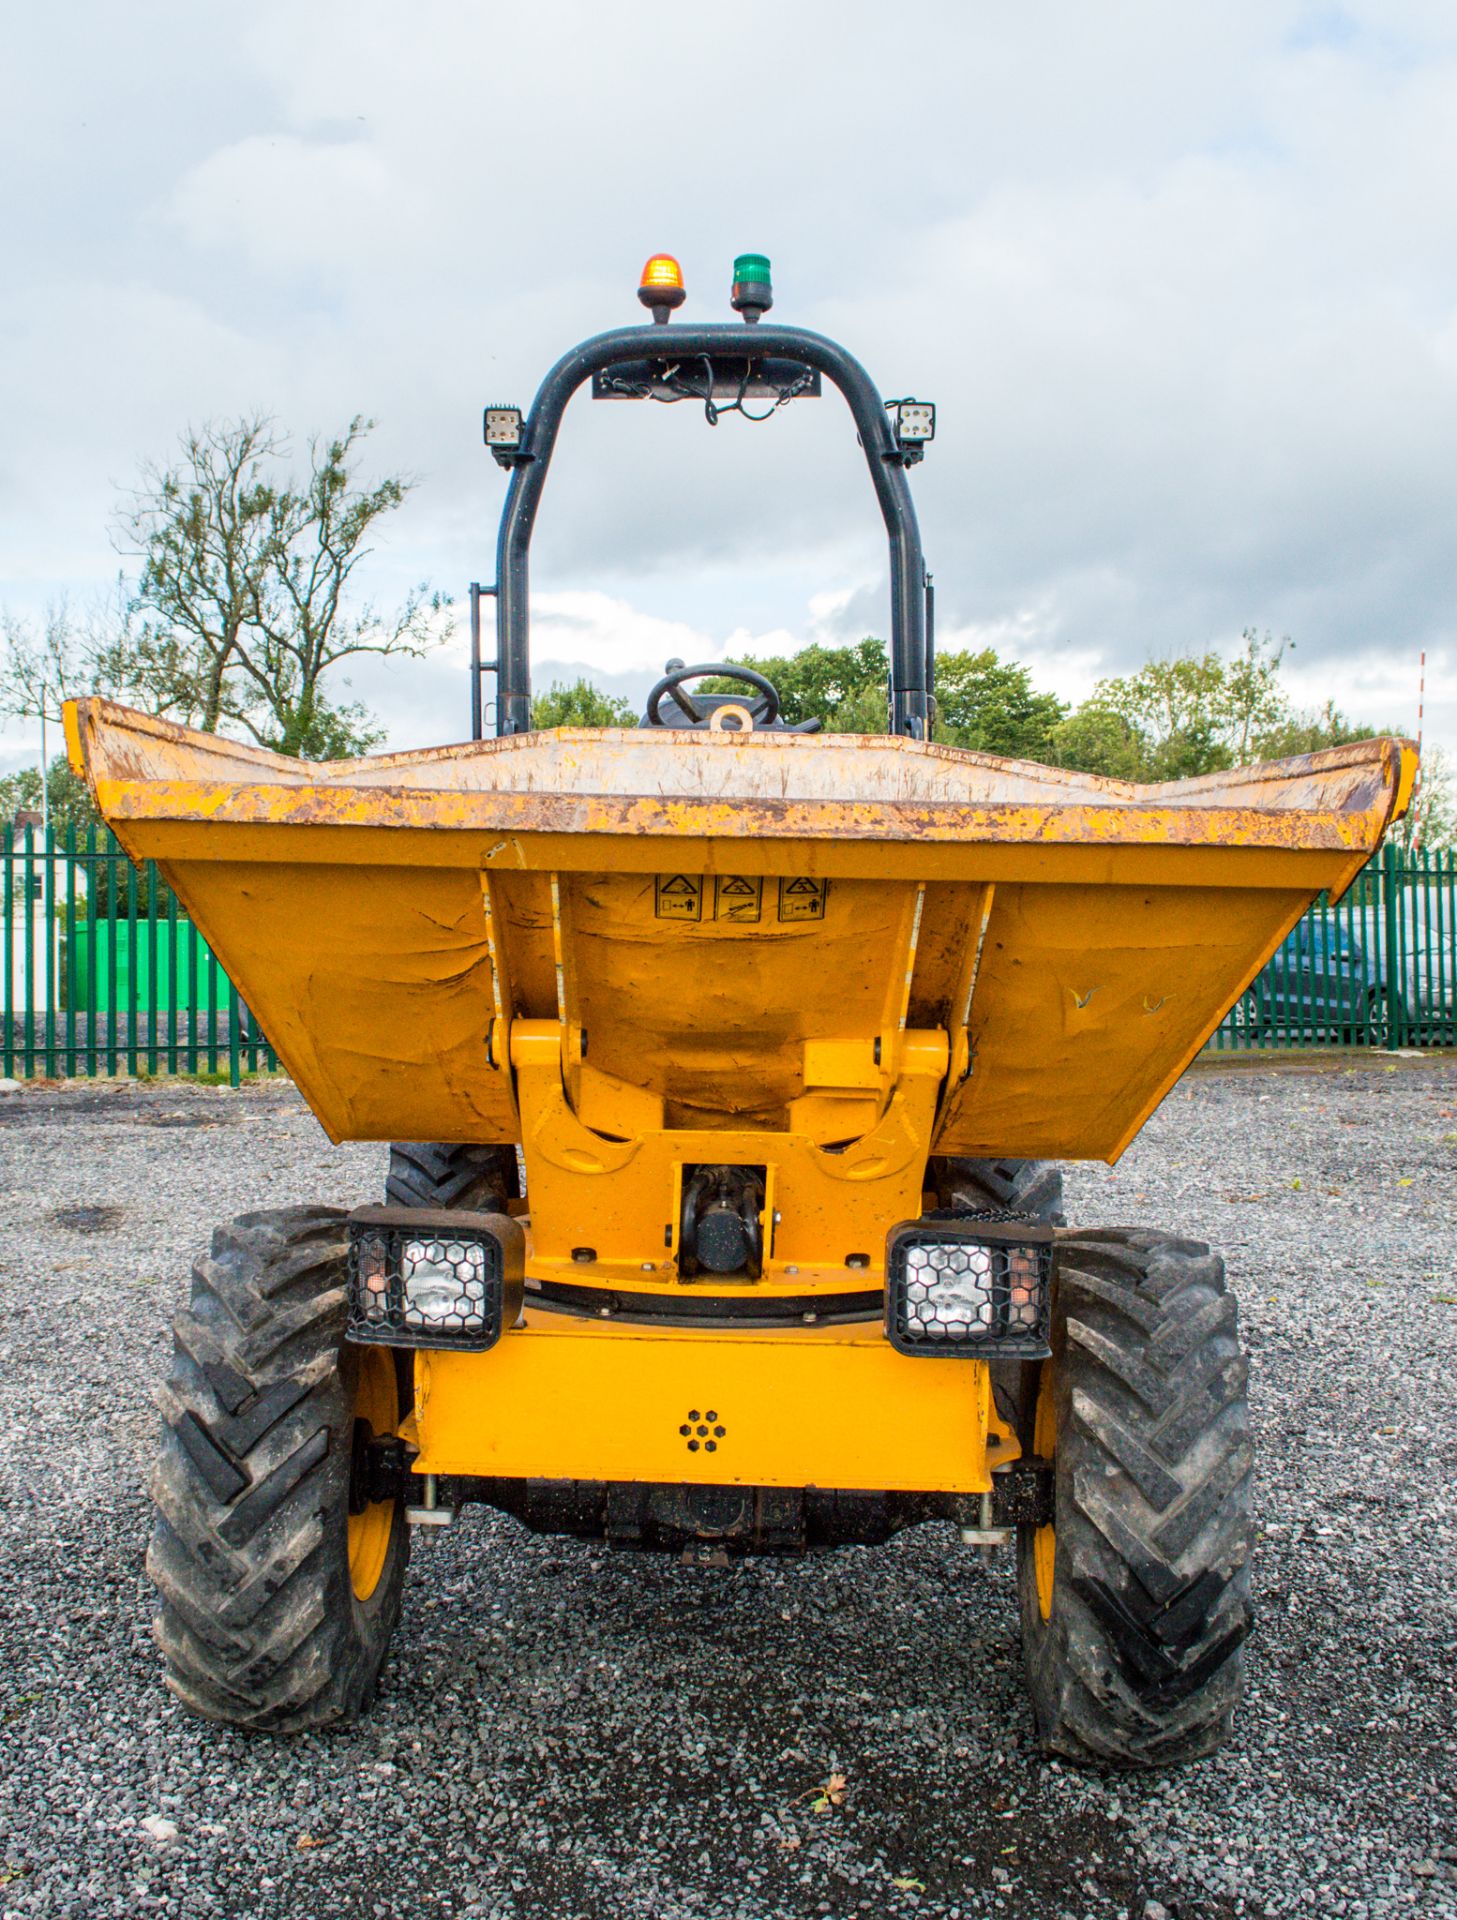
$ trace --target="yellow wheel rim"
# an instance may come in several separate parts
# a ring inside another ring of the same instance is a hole
[[[1056,1526],[1050,1523],[1036,1528],[1033,1541],[1034,1566],[1039,1609],[1043,1621],[1050,1619],[1053,1604],[1056,1551]],[[1055,1458],[1056,1430],[1056,1412],[1052,1364],[1050,1360],[1042,1365],[1034,1424],[1034,1448],[1040,1458],[1051,1461]]]
[[[1054,1524],[1047,1524],[1037,1528],[1033,1539],[1034,1563],[1038,1603],[1041,1616],[1044,1621],[1049,1619],[1052,1611],[1056,1546],[1056,1532]]]
[[[388,1499],[368,1504],[362,1511],[348,1515],[348,1559],[352,1590],[359,1601],[369,1600],[384,1572],[395,1520],[395,1500]],[[376,1435],[394,1434],[398,1429],[399,1406],[393,1355],[386,1349],[362,1346],[359,1351],[359,1370],[353,1417],[367,1421]]]

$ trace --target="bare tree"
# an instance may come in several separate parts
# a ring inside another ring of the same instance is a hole
[[[38,625],[6,610],[0,612],[0,710],[13,717],[60,723],[62,703],[80,689],[87,669],[67,602],[63,599],[50,604]]]
[[[6,610],[0,611],[0,714],[40,723],[40,770],[38,794],[44,818],[49,819],[49,726],[61,726],[63,702],[96,686],[101,677],[95,657],[97,639],[89,624],[77,623],[65,598],[51,603],[37,623]]]
[[[1409,850],[1457,847],[1457,787],[1450,758],[1443,747],[1428,744],[1424,747],[1417,782],[1408,813],[1395,831],[1397,842]]]
[[[184,432],[180,460],[168,467],[149,464],[115,516],[114,539],[121,551],[141,561],[133,603],[140,624],[120,641],[125,655],[112,663],[146,692],[148,708],[214,732],[224,719],[245,720],[231,685],[242,639],[275,559],[277,487],[268,470],[287,450],[269,417],[257,414]]]
[[[116,543],[141,562],[128,630],[103,663],[114,680],[138,689],[149,708],[212,731],[232,722],[263,744],[315,758],[364,751],[381,737],[362,705],[336,705],[324,688],[325,677],[353,655],[420,655],[444,636],[438,616],[447,602],[421,585],[390,613],[349,599],[376,523],[403,503],[414,483],[401,475],[361,487],[352,472],[373,422],[357,415],[338,437],[310,440],[308,478],[297,486],[286,470],[288,443],[273,418],[259,414],[208,424],[181,437],[181,458],[169,467],[148,467],[117,517]]]
[[[253,616],[262,646],[243,663],[261,689],[265,685],[280,743],[288,751],[303,752],[328,744],[330,731],[358,710],[330,708],[319,693],[323,675],[343,661],[360,654],[419,656],[440,638],[438,617],[447,602],[422,584],[408,593],[401,605],[386,613],[367,602],[351,609],[348,596],[355,572],[371,550],[364,544],[375,523],[402,504],[414,482],[399,476],[388,477],[372,487],[357,488],[350,473],[360,444],[375,424],[356,415],[343,435],[327,442],[311,440],[309,481],[303,492],[281,492],[275,507],[273,564]]]

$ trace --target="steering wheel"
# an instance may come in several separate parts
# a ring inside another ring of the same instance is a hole
[[[645,716],[647,725],[658,727],[670,724],[660,717],[660,701],[670,693],[683,713],[693,725],[703,725],[708,716],[683,690],[683,682],[696,678],[716,677],[739,681],[755,689],[760,696],[747,710],[755,726],[771,726],[778,718],[780,707],[778,692],[767,678],[746,667],[724,664],[685,666],[677,662],[670,662],[668,671],[652,688],[647,698]]]

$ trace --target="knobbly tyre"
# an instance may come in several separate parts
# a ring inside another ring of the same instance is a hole
[[[935,745],[930,594],[907,477],[936,432],[928,402],[883,402],[861,365],[830,339],[762,319],[772,303],[767,260],[735,263],[735,322],[669,326],[684,289],[674,260],[650,261],[640,294],[652,318],[575,346],[548,374],[530,411],[488,407],[484,439],[510,477],[498,547],[496,659],[474,662],[471,743],[315,766],[87,699],[67,712],[71,753],[128,852],[158,861],[332,1139],[395,1141],[381,1206],[256,1211],[217,1229],[175,1329],[149,1551],[168,1683],[200,1715],[279,1733],[349,1719],[371,1702],[398,1612],[411,1536],[483,1500],[538,1530],[693,1556],[803,1552],[947,1521],[948,1551],[1015,1545],[1030,1701],[1046,1748],[1095,1765],[1157,1766],[1205,1755],[1226,1737],[1240,1692],[1251,1524],[1247,1368],[1219,1255],[1175,1232],[1067,1227],[1056,1161],[1116,1158],[1320,889],[1345,890],[1410,797],[1416,756],[1396,739],[1146,788]],[[848,404],[890,542],[891,668],[884,736],[836,738],[784,721],[774,687],[749,671],[669,665],[636,729],[531,731],[528,632],[529,540],[565,406],[575,391],[763,417],[832,384]],[[482,673],[496,672],[497,737],[482,739]]]

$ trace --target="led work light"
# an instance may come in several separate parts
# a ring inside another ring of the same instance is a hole
[[[512,407],[488,407],[484,409],[484,441],[489,446],[519,447],[523,429],[523,415],[520,408]]]
[[[895,1349],[905,1354],[1045,1358],[1050,1351],[1047,1342],[1052,1229],[1032,1223],[934,1215],[893,1228],[887,1238],[886,1333]]]
[[[886,402],[897,444],[908,463],[912,464],[924,457],[924,446],[935,438],[935,404],[908,398]]]
[[[524,423],[522,409],[512,406],[487,406],[483,413],[483,436],[485,444],[499,463],[509,466],[522,443]]]
[[[365,1207],[349,1216],[349,1338],[358,1343],[439,1348],[489,1349],[519,1316],[524,1295],[524,1231],[508,1216],[433,1209]]]

